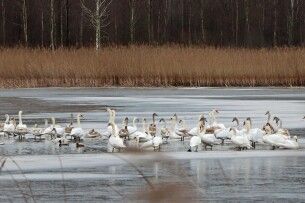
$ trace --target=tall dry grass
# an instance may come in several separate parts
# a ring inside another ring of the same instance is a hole
[[[303,86],[305,82],[305,48],[250,49],[220,48],[211,48],[168,46],[155,47],[145,46],[133,46],[129,47],[107,47],[98,52],[91,48],[73,49],[59,49],[53,52],[47,49],[37,49],[13,48],[0,50],[0,87],[42,87],[59,86],[68,87],[77,86],[81,87],[120,86],[241,86]]]

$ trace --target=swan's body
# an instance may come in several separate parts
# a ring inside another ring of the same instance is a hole
[[[221,123],[218,123],[216,117],[217,114],[219,114],[219,111],[215,109],[213,109],[209,114],[210,120],[210,124],[208,128],[221,129],[226,129],[225,125]]]
[[[129,137],[132,139],[136,138],[135,132],[139,131],[138,130],[138,128],[136,122],[140,121],[139,120],[139,119],[135,117],[133,120],[133,125],[131,126],[127,126],[128,134],[129,132]]]
[[[22,119],[22,111],[19,111],[18,118],[19,116],[19,122],[17,126],[16,125],[16,129],[17,133],[27,133],[28,131],[27,125],[23,124]]]
[[[78,114],[77,117],[77,127],[73,128],[70,135],[75,138],[82,139],[85,134],[81,126],[80,119],[84,117],[83,116],[82,114]]]
[[[252,148],[252,147],[249,140],[245,134],[243,132],[239,131],[235,128],[231,128],[230,131],[231,134],[232,132],[231,139],[232,143],[236,145],[239,149],[245,148],[249,149]]]
[[[199,146],[202,142],[200,135],[200,130],[203,124],[204,124],[201,119],[204,117],[202,116],[199,120],[197,127],[196,126],[197,132],[191,137],[190,142],[190,147],[188,151],[191,152],[192,150],[196,152],[198,151],[198,148]]]
[[[160,119],[159,123],[160,121],[160,123],[163,122],[163,126],[161,126],[160,130],[160,134],[162,137],[162,139],[165,139],[167,143],[168,138],[170,137],[170,133],[171,133],[169,129],[167,128],[167,124],[165,120],[166,119]]]
[[[111,135],[108,141],[108,152],[114,152],[115,149],[119,150],[125,148],[126,148],[126,147],[123,142],[123,139],[119,137],[118,132],[119,131],[116,131],[115,125],[114,123],[110,123],[109,126],[112,128]]]
[[[4,126],[9,124],[9,115],[7,114],[5,114],[5,118],[6,118],[4,123],[0,123],[0,131],[4,131]]]
[[[158,150],[160,151],[162,143],[163,143],[162,138],[160,136],[156,136],[154,137],[153,138],[153,139],[146,142],[142,144],[140,148],[142,149],[147,148],[153,147],[154,149],[154,151]]]
[[[9,120],[9,115],[6,115],[6,120],[3,127],[3,132],[5,133],[9,133],[9,134],[14,132],[15,130],[14,120]]]

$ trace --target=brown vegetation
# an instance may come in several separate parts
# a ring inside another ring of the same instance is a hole
[[[58,49],[53,51],[46,49],[37,49],[15,48],[0,50],[0,87],[76,87],[133,86],[159,87],[176,86],[270,86],[303,86],[305,82],[305,49],[299,48],[259,49],[214,48],[167,46],[156,47],[146,46],[133,46],[129,47],[106,47],[97,53],[93,48],[71,49]]]

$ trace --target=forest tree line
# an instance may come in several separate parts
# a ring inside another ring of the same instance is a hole
[[[19,45],[33,47],[49,47],[53,49],[60,47],[78,47],[95,45],[97,49],[101,46],[109,45],[146,44],[158,45],[169,44],[201,45],[206,46],[255,47],[290,46],[305,46],[305,0],[299,0],[0,0],[1,15],[0,40],[1,46],[12,46]]]

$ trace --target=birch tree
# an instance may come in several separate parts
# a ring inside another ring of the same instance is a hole
[[[129,0],[130,14],[130,26],[129,24],[130,30],[130,42],[133,43],[134,43],[135,31],[135,0]]]
[[[274,8],[273,19],[274,17],[273,22],[273,46],[277,46],[277,0],[274,0],[273,3]]]
[[[205,43],[205,35],[204,20],[204,0],[201,0],[200,3],[200,17],[201,37],[203,43]]]
[[[101,34],[102,28],[104,28],[109,25],[108,17],[109,15],[109,7],[111,3],[111,0],[107,1],[108,0],[95,0],[95,9],[91,9],[85,5],[85,0],[81,0],[81,6],[91,25],[95,30],[95,44],[96,50],[99,50],[101,42]]]
[[[65,38],[66,36],[65,41],[66,45],[69,45],[70,43],[69,36],[70,38],[70,28],[69,24],[70,26],[69,22],[70,10],[70,4],[69,0],[65,0],[65,19],[66,33],[64,34],[66,34]],[[83,8],[81,14],[82,16],[83,14]]]

